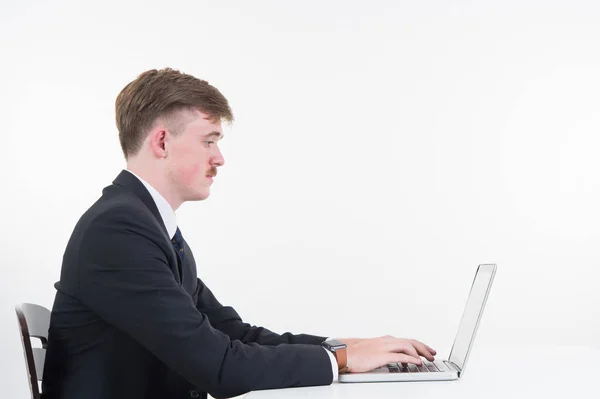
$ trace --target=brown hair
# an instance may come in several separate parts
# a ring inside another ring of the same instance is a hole
[[[134,155],[139,151],[148,131],[159,117],[171,118],[177,113],[183,110],[192,110],[196,109],[207,114],[213,122],[222,120],[233,121],[233,114],[226,98],[215,88],[206,81],[170,68],[166,68],[158,70],[154,69],[142,73],[136,79],[125,86],[118,96],[115,103],[116,115],[116,123],[123,152],[126,158],[130,155]]]

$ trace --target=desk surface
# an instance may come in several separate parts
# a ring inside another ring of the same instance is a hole
[[[478,398],[562,398],[571,399],[580,394],[585,398],[600,398],[600,350],[587,347],[556,347],[512,350],[502,349],[474,349],[462,379],[457,381],[439,382],[413,382],[342,384],[337,383],[327,386],[258,391],[247,394],[244,399],[296,399],[309,397],[314,399],[327,398],[430,398],[459,399]]]

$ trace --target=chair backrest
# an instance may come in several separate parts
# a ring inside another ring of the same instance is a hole
[[[39,305],[27,303],[23,303],[15,306],[22,341],[24,354],[29,380],[32,398],[36,399],[40,399],[40,390],[38,385],[38,381],[42,381],[44,364],[47,345],[48,333],[51,312],[47,309]],[[32,346],[31,338],[38,338],[41,342],[41,348]]]

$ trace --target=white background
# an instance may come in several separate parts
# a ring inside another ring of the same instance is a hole
[[[215,181],[209,200],[186,204],[178,211],[179,224],[198,261],[198,272],[224,304],[233,305],[245,320],[278,331],[306,332],[339,337],[389,335],[419,338],[447,356],[477,264],[498,263],[498,272],[475,347],[582,345],[600,347],[599,274],[600,204],[600,4],[596,1],[291,1],[87,2],[2,0],[0,14],[1,233],[0,384],[5,398],[26,398],[28,391],[13,305],[31,301],[51,308],[65,245],[77,220],[125,165],[114,124],[114,101],[121,88],[144,70],[169,66],[210,81],[229,99],[237,119],[221,142],[226,162]]]

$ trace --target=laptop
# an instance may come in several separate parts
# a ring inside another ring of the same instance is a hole
[[[437,360],[430,362],[422,358],[423,362],[422,367],[410,364],[404,368],[401,363],[392,363],[368,372],[339,374],[339,383],[385,382],[404,381],[446,381],[459,379],[463,376],[467,362],[493,281],[496,270],[496,264],[483,264],[478,266],[453,346],[447,360]]]

